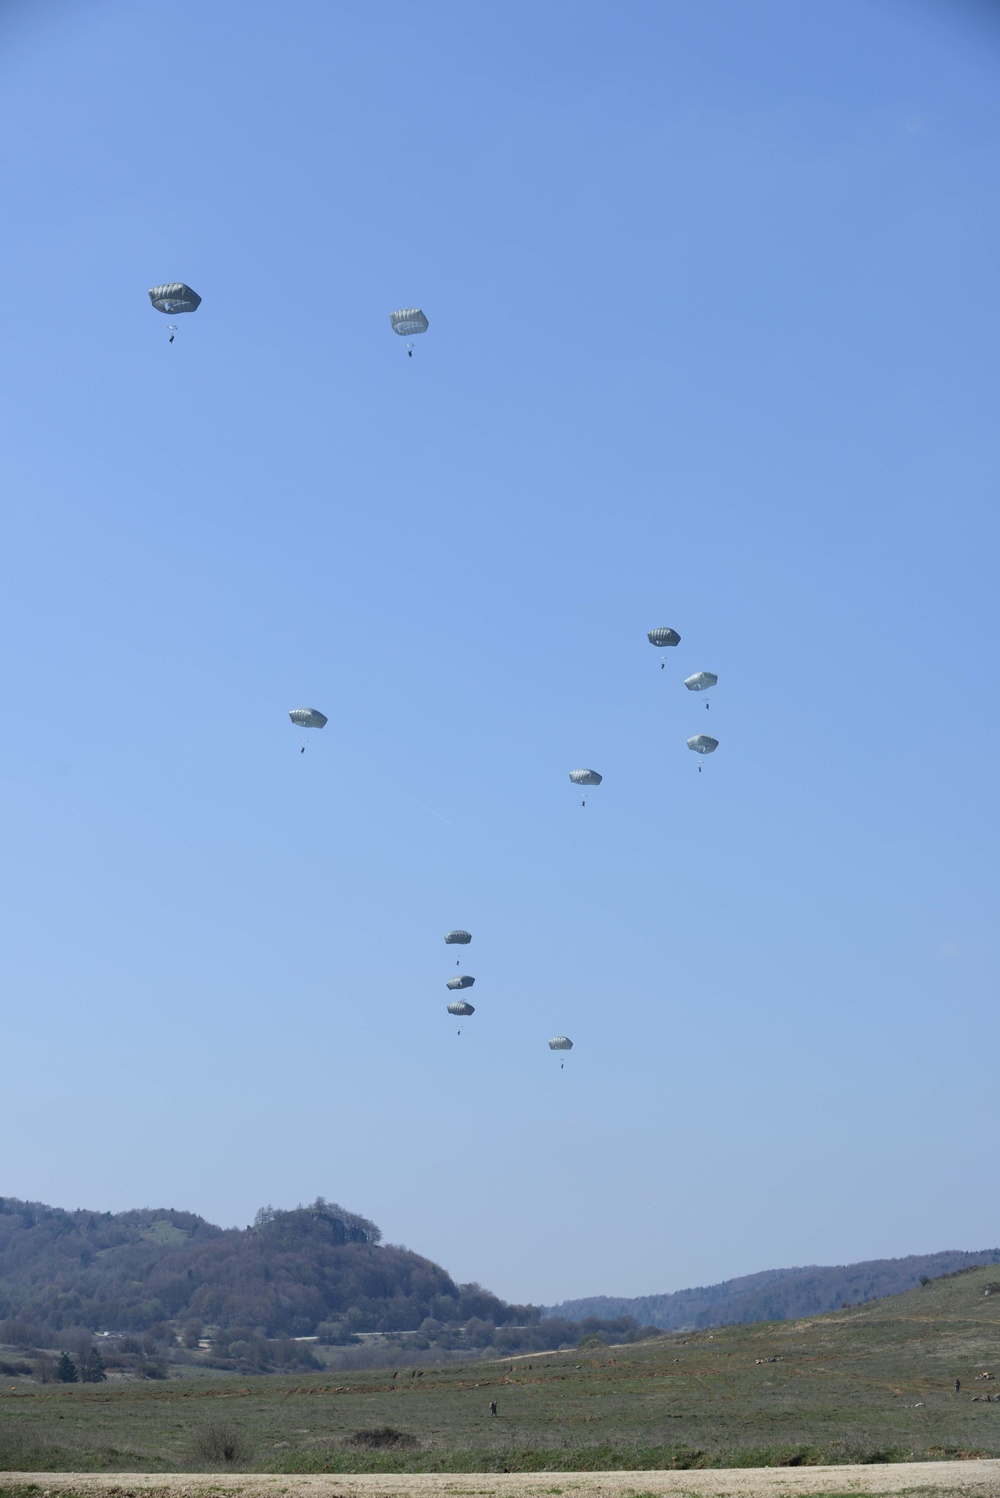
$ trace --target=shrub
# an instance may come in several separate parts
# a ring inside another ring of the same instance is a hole
[[[232,1421],[216,1420],[207,1423],[197,1432],[193,1446],[194,1457],[200,1463],[216,1467],[233,1468],[244,1465],[252,1456],[251,1444],[239,1426]]]
[[[348,1444],[370,1450],[377,1449],[414,1449],[420,1446],[419,1440],[412,1434],[387,1426],[361,1429],[354,1432],[347,1439]]]

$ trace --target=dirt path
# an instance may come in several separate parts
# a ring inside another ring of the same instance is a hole
[[[949,1498],[954,1495],[1000,1498],[1000,1459],[954,1462],[795,1468],[753,1468],[678,1472],[630,1471],[592,1473],[361,1475],[313,1475],[0,1473],[0,1490],[31,1487],[43,1498],[197,1498],[231,1494],[233,1498],[389,1498],[547,1498],[547,1494],[571,1498],[729,1498],[845,1498],[849,1495],[881,1495],[885,1498]]]

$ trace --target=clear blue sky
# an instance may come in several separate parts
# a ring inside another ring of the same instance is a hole
[[[513,1299],[656,1292],[773,1266],[997,1245],[997,586],[1000,24],[986,5],[889,0],[437,3],[54,3],[0,11],[3,532],[0,538],[3,1098],[2,1192],[98,1210],[172,1204],[229,1225],[321,1193],[377,1220],[386,1234]],[[451,926],[470,928],[476,1014],[458,1038],[445,1008]],[[205,299],[171,345],[146,288],[177,278]],[[431,320],[410,361],[387,316],[413,304]],[[287,710],[303,704],[330,715],[302,756]],[[660,624],[683,635],[663,672],[645,633]],[[722,745],[700,773],[684,739],[710,728]],[[681,681],[700,668],[719,673],[709,712]],[[578,765],[605,775],[583,811],[567,773]],[[563,1072],[545,1042],[558,1031],[576,1042]]]

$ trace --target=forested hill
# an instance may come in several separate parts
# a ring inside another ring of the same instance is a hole
[[[812,1266],[764,1271],[710,1286],[633,1298],[598,1296],[568,1301],[546,1309],[546,1314],[578,1321],[586,1318],[627,1316],[665,1331],[804,1317],[910,1290],[927,1280],[975,1266],[1000,1263],[1000,1248],[975,1252],[952,1251],[862,1262],[845,1266]]]
[[[208,1350],[246,1362],[252,1355],[260,1364],[309,1359],[309,1350],[291,1339],[316,1338],[325,1345],[347,1346],[362,1333],[408,1334],[412,1348],[531,1350],[576,1342],[585,1331],[626,1338],[637,1334],[630,1321],[586,1324],[542,1318],[540,1307],[509,1305],[477,1284],[457,1285],[443,1268],[404,1247],[383,1244],[375,1224],[322,1198],[290,1211],[261,1208],[251,1227],[224,1230],[191,1213],[172,1209],[136,1210],[117,1214],[66,1210],[7,1197],[0,1200],[0,1344],[56,1348],[86,1333],[109,1332],[148,1351],[185,1345],[196,1356]]]
[[[29,1321],[53,1332],[67,1326],[140,1332],[166,1320],[232,1329],[261,1328],[266,1336],[308,1336],[322,1324],[343,1322],[344,1331],[417,1329],[428,1316],[447,1322],[491,1314],[495,1322],[521,1318],[523,1308],[510,1307],[477,1286],[458,1287],[443,1268],[404,1248],[380,1245],[381,1233],[372,1222],[320,1198],[310,1206],[285,1212],[263,1207],[247,1230],[224,1230],[191,1213],[173,1210],[135,1210],[116,1214],[66,1210],[8,1198],[0,1202],[0,1319]]]

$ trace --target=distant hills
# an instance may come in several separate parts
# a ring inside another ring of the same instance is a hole
[[[41,1350],[86,1346],[92,1333],[111,1333],[100,1344],[121,1368],[154,1376],[163,1363],[192,1362],[260,1371],[278,1366],[318,1366],[306,1338],[332,1347],[357,1347],[362,1334],[389,1339],[413,1352],[434,1348],[446,1353],[517,1352],[574,1344],[587,1332],[627,1341],[638,1333],[628,1318],[573,1320],[543,1317],[539,1306],[510,1305],[477,1284],[456,1284],[442,1267],[402,1246],[381,1244],[381,1232],[371,1221],[322,1198],[288,1212],[264,1206],[245,1230],[220,1228],[191,1213],[172,1209],[140,1209],[116,1214],[64,1209],[8,1197],[0,1200],[0,1345]]]
[[[724,1325],[783,1320],[814,1315],[913,1289],[923,1282],[972,1267],[1000,1263],[1000,1248],[973,1252],[952,1251],[868,1261],[845,1266],[811,1266],[763,1271],[709,1286],[633,1298],[598,1296],[566,1301],[545,1309],[545,1314],[580,1322],[588,1318],[628,1317],[663,1330],[699,1329]]]
[[[96,1333],[106,1367],[117,1376],[164,1377],[170,1364],[250,1371],[329,1365],[330,1359],[372,1361],[387,1359],[515,1354],[577,1345],[589,1338],[621,1343],[673,1330],[808,1316],[911,1289],[924,1281],[974,1266],[1000,1263],[1000,1250],[943,1253],[843,1266],[770,1270],[707,1287],[638,1298],[591,1297],[549,1308],[509,1304],[476,1283],[457,1284],[443,1267],[400,1245],[384,1244],[374,1222],[322,1198],[288,1211],[263,1206],[247,1229],[223,1229],[192,1213],[172,1209],[140,1209],[116,1214],[64,1209],[8,1197],[0,1200],[0,1344],[45,1373],[44,1353],[70,1348],[86,1361]]]

